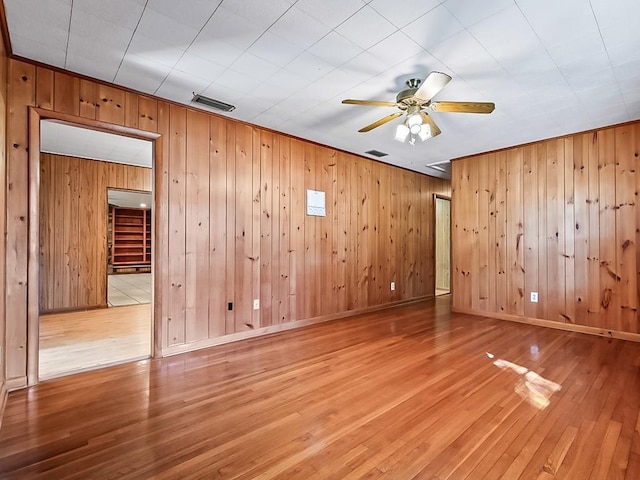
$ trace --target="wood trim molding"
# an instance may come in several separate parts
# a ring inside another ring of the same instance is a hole
[[[3,420],[4,413],[8,398],[8,392],[6,386],[7,385],[3,382],[0,386],[0,430],[2,426],[2,418]]]
[[[154,132],[116,125],[34,107],[29,107],[29,216],[28,275],[27,320],[27,376],[7,380],[8,391],[38,384],[39,348],[39,260],[40,256],[39,241],[40,134],[40,120],[49,119],[90,129],[153,141],[154,160],[152,168],[152,176],[159,170],[155,165],[157,158],[162,156],[162,149],[161,135]],[[155,320],[155,302],[152,311],[152,337],[151,341],[152,357],[162,356],[162,351],[157,349],[161,344],[161,322]],[[152,180],[152,191],[155,212],[159,210],[158,197],[154,194],[156,182]],[[154,228],[152,232],[153,249],[156,250],[157,241]],[[155,289],[158,278],[153,276],[154,267],[152,264],[152,281]]]
[[[403,305],[408,305],[435,298],[433,294],[408,300],[402,300],[389,303],[382,305],[378,305],[340,313],[325,315],[309,319],[300,320],[283,324],[273,325],[257,329],[244,332],[240,332],[228,335],[176,346],[169,346],[163,350],[163,356],[170,356],[185,353],[210,347],[262,336],[335,320],[339,320],[348,318],[362,314],[383,310]]]
[[[7,57],[13,56],[13,53],[11,43],[6,15],[6,10],[4,4],[4,2],[0,1],[0,28],[2,31],[2,39]]]
[[[7,392],[10,392],[29,386],[27,376],[21,376],[10,379],[5,380],[5,388]]]
[[[568,323],[564,323],[548,320],[502,313],[481,311],[467,308],[451,307],[452,312],[478,316],[486,318],[491,318],[550,328],[561,330],[600,336],[602,337],[619,339],[637,342],[640,342],[640,334],[604,329],[596,327],[587,326]]]

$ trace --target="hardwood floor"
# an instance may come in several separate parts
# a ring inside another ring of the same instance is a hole
[[[444,479],[640,479],[640,344],[451,313],[448,296],[429,301],[158,360],[147,360],[56,379],[10,395],[0,436],[0,469],[2,479],[46,478],[57,479],[214,479],[218,478],[265,479],[431,478]],[[548,399],[548,406],[536,401],[539,394]],[[547,381],[561,386],[556,392]]]
[[[149,357],[151,345],[151,304],[137,305],[42,315],[40,321],[39,374],[41,380],[113,364]]]

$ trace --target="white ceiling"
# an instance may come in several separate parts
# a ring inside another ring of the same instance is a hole
[[[141,208],[152,208],[152,194],[150,193],[141,192],[126,190],[112,189],[108,189],[108,204],[122,207]]]
[[[640,27],[640,1],[631,0],[191,0],[4,0],[14,54],[189,105],[194,91],[237,106],[228,116],[358,154],[374,148],[389,154],[383,161],[441,177],[444,173],[426,166],[466,155],[640,118]],[[394,111],[390,108],[342,105],[343,98],[391,100],[409,78],[424,78],[433,70],[448,73],[454,78],[434,100],[494,101],[497,109],[490,115],[432,113],[443,134],[411,147],[392,140],[399,119],[365,134],[356,130]]]
[[[40,150],[43,152],[96,160],[148,167],[152,167],[153,151],[153,144],[149,141],[97,131],[48,120],[43,120],[41,124],[41,145]]]

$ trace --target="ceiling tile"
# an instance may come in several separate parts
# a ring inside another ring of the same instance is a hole
[[[406,26],[402,31],[424,48],[428,50],[432,46],[441,42],[464,29],[463,25],[442,5],[440,5]]]
[[[180,23],[174,19],[150,9],[145,9],[136,32],[154,41],[180,49],[185,50],[197,36],[198,30],[184,24]]]
[[[11,43],[18,48],[12,49],[16,52],[21,49],[17,38],[29,39],[32,45],[42,45],[44,50],[51,48],[58,50],[65,50],[69,36],[69,24],[59,27],[37,19],[30,20],[21,17],[14,23],[19,26],[15,30],[21,33],[11,35]],[[39,50],[35,50],[36,55],[42,54]]]
[[[145,36],[138,32],[136,32],[133,37],[127,52],[140,57],[144,57],[153,62],[160,63],[170,67],[174,66],[184,53],[183,49],[174,47],[155,40]]]
[[[156,91],[164,79],[170,73],[170,67],[150,60],[146,57],[142,57],[129,53],[124,58],[122,63],[115,78],[115,82],[141,92],[152,93]]]
[[[73,5],[74,11],[78,11],[90,14],[102,19],[112,24],[118,25],[122,28],[134,30],[138,24],[143,12],[146,0],[111,0],[107,1],[101,0],[73,0]]]
[[[319,41],[308,50],[312,54],[328,64],[334,66],[339,66],[360,54],[364,50],[351,41],[347,39],[338,33],[333,31]]]
[[[357,45],[366,50],[393,33],[397,30],[395,26],[370,7],[366,6],[336,28],[337,32]]]
[[[326,0],[319,2],[316,0],[299,0],[295,5],[306,13],[320,21],[332,29],[341,24],[365,6],[365,2],[361,0]]]
[[[269,31],[288,41],[306,49],[328,34],[332,30],[319,21],[309,15],[296,6],[294,6],[281,17],[270,27]]]
[[[194,93],[199,93],[205,91],[210,82],[176,70],[172,70],[157,90],[156,94],[165,98],[182,103],[190,103],[193,97]]]
[[[261,37],[257,39],[251,47],[246,51],[252,54],[280,67],[286,65],[303,51],[302,47],[289,42],[268,31],[266,31]]]
[[[331,65],[308,52],[304,52],[287,65],[286,69],[306,78],[316,79],[326,74],[335,68]]]
[[[30,38],[24,37],[18,34],[12,34],[12,38],[13,53],[16,55],[36,60],[48,65],[64,68],[66,56],[66,42],[64,47],[55,48],[50,44],[43,44],[34,41]],[[37,54],[32,53],[37,51]]]
[[[231,67],[231,69],[239,73],[254,77],[259,81],[262,81],[270,77],[279,70],[279,67],[263,59],[249,53],[243,53]]]
[[[102,42],[97,38],[88,40],[86,36],[81,36],[72,32],[69,39],[68,45],[67,58],[75,57],[79,56],[83,58],[90,64],[104,64],[110,67],[117,67],[121,62],[124,55],[124,49],[111,46]],[[92,61],[98,50],[100,53],[100,62]]]
[[[256,0],[251,1],[243,0],[225,0],[222,7],[243,19],[248,20],[257,25],[265,29],[272,25],[297,2],[294,0],[269,0],[268,2]]]
[[[568,35],[567,26],[570,25],[570,36],[598,35],[598,27],[588,2],[581,0],[564,0],[560,2],[553,0],[519,0],[518,5],[536,34],[546,46],[561,44],[566,42]],[[553,9],[554,15],[549,15],[549,10]]]
[[[446,7],[466,28],[493,15],[509,7],[513,7],[514,0],[495,0],[480,2],[476,0],[448,0],[444,3]]]
[[[211,82],[217,78],[226,68],[226,67],[217,64],[201,57],[186,52],[176,64],[174,68],[188,74],[207,80]]]
[[[597,32],[578,35],[570,38],[566,38],[564,42],[558,43],[553,45],[547,46],[547,50],[555,63],[559,66],[579,61],[588,61],[594,56],[607,56],[600,34]]]
[[[66,68],[75,72],[105,81],[112,82],[116,76],[122,59],[123,53],[118,50],[94,43],[89,44],[84,37],[78,37],[73,34],[70,37],[66,60]],[[100,62],[94,62],[93,59],[96,49],[101,50],[101,58]]]
[[[532,54],[546,53],[545,49],[518,8],[512,6],[470,27],[469,31],[500,64],[506,68],[508,66],[516,68],[524,67]]]
[[[388,68],[387,65],[380,61],[370,53],[364,50],[363,52],[352,58],[347,62],[341,65],[339,68],[344,71],[355,77],[358,77],[362,82],[378,75]]]
[[[222,2],[222,0],[190,0],[186,6],[184,2],[172,0],[148,0],[147,7],[172,19],[179,23],[193,28],[199,31]]]
[[[251,75],[239,73],[230,69],[229,69],[224,72],[215,80],[214,84],[224,87],[228,89],[236,90],[239,95],[236,96],[242,97],[252,90],[264,80]]]
[[[69,26],[71,14],[71,8],[72,4],[71,0],[49,0],[45,2],[38,0],[4,0],[7,21],[20,30],[23,35],[28,31],[32,34],[42,33],[35,28],[49,28],[67,31]]]
[[[225,8],[225,3],[217,9],[215,13],[203,28],[201,34],[207,37],[221,40],[239,49],[245,50],[257,40],[264,31],[262,27],[250,20],[241,17]]]
[[[91,14],[79,10],[74,12],[71,21],[71,30],[76,36],[87,39],[90,38],[92,42],[97,41],[98,43],[108,45],[120,50],[124,53],[133,36],[134,30],[122,27],[118,25]]]
[[[402,28],[424,14],[443,3],[443,0],[395,0],[391,2],[387,0],[373,0],[367,4],[375,10],[398,28]]]
[[[243,54],[244,50],[238,48],[222,40],[210,37],[204,34],[200,34],[197,38],[186,51],[190,53],[214,62],[220,65],[229,66],[232,64]]]
[[[204,90],[203,95],[212,98],[228,103],[232,104],[239,99],[243,97],[246,93],[239,88],[235,87],[229,88],[215,82],[210,85]],[[214,109],[211,110],[219,114],[223,114],[221,111]]]
[[[374,56],[386,66],[392,66],[414,57],[419,53],[423,52],[423,48],[402,32],[397,31],[372,47],[367,51]]]

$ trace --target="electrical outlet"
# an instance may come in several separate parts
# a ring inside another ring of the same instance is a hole
[[[395,291],[395,282],[391,282],[390,285],[390,289],[391,291]]]
[[[538,292],[531,292],[530,295],[530,301],[533,303],[537,303],[538,301]]]
[[[260,306],[260,302],[259,299],[254,299],[253,302],[253,310],[259,310]]]

